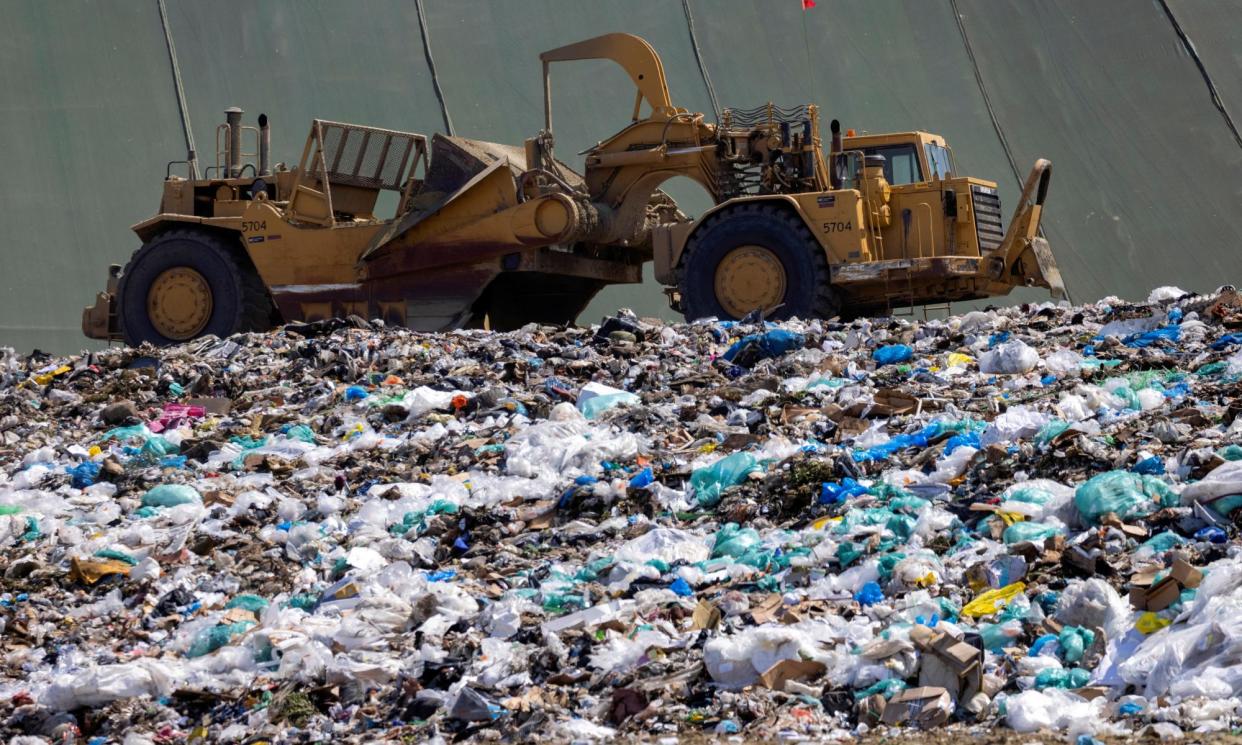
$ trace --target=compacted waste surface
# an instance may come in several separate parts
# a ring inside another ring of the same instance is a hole
[[[666,324],[620,313],[592,327],[420,334],[351,318],[160,349],[115,349],[69,357],[0,354],[0,731],[11,743],[317,742],[658,739],[724,736],[796,740],[901,734],[896,728],[1049,731],[1070,739],[1227,734],[1238,724],[1242,687],[1242,569],[1235,520],[1242,510],[1242,303],[1231,289],[1205,296],[1159,287],[1147,301],[1009,307],[940,319]]]

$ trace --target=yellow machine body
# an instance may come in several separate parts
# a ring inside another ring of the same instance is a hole
[[[224,334],[286,322],[358,315],[430,331],[478,324],[509,329],[530,322],[569,323],[606,284],[640,282],[642,264],[650,259],[674,306],[690,315],[856,315],[900,306],[988,297],[1027,284],[1064,292],[1052,253],[1037,233],[1051,164],[1036,162],[1008,228],[1003,226],[995,183],[957,174],[944,139],[925,132],[840,137],[835,122],[828,152],[820,138],[818,107],[725,109],[716,121],[673,105],[659,55],[646,41],[628,34],[609,34],[543,53],[545,128],[518,147],[435,134],[431,141],[418,134],[315,119],[296,167],[269,166],[266,116],[258,128],[241,126],[241,110],[231,109],[217,133],[217,162],[202,178],[192,157],[187,178],[166,175],[159,214],[132,227],[144,244],[123,272],[113,266],[107,288],[83,314],[83,331],[92,338],[171,343],[207,333]],[[627,72],[636,89],[631,123],[586,152],[580,173],[553,156],[551,64],[582,59],[611,59]],[[678,175],[700,183],[716,205],[693,221],[658,187]],[[243,138],[253,132],[255,149],[244,153]]]

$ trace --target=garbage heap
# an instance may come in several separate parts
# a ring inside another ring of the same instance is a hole
[[[663,324],[621,313],[598,326],[421,334],[352,318],[158,349],[114,349],[71,357],[0,355],[0,730],[12,742],[568,740],[725,734],[767,738],[841,738],[892,728],[983,727],[1063,731],[1074,737],[1226,731],[1238,724],[1242,692],[1242,567],[1236,536],[1242,486],[1242,304],[1230,289],[1206,297],[1161,287],[1144,303],[1011,307],[941,319]]]

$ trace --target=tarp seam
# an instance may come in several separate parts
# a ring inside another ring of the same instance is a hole
[[[682,0],[683,8],[693,52],[709,97],[713,112],[719,123],[720,110],[716,94],[703,58],[697,38],[692,11],[688,0]]]
[[[1225,121],[1238,145],[1242,148],[1242,137],[1232,117],[1221,98],[1210,74],[1192,42],[1180,24],[1172,9],[1165,0],[1157,0],[1178,37],[1197,67],[1210,94],[1211,99]]]
[[[451,136],[455,134],[447,105],[439,81],[429,39],[429,32],[423,5],[423,0],[415,0],[416,9],[426,60],[429,70],[434,91],[440,106],[447,134]]]
[[[190,174],[193,179],[199,179],[196,148],[194,139],[177,56],[166,7],[165,0],[157,0],[158,8],[170,62],[181,122],[187,150],[187,158],[190,162]]]
[[[950,6],[956,22],[984,104],[990,118],[993,127],[1008,161],[1019,188],[1022,189],[1022,179],[1015,160],[989,96],[987,89],[959,8],[956,0],[949,0]]]

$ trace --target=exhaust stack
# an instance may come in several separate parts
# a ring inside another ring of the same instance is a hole
[[[227,161],[229,178],[240,178],[241,168],[242,128],[241,119],[244,111],[237,107],[231,107],[225,110],[226,118],[226,125],[228,129],[228,152]]]
[[[265,113],[261,113],[258,118],[259,132],[259,146],[258,150],[259,164],[259,176],[270,176],[271,174],[269,155],[270,151],[270,132],[268,118]]]
[[[843,146],[840,129],[840,124],[838,120],[833,119],[830,124],[831,138],[830,142],[829,163],[830,181],[832,189],[840,189],[843,181],[843,176],[839,161]]]

